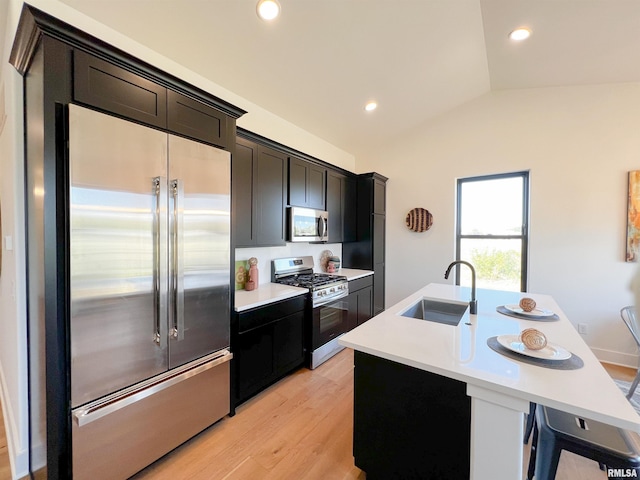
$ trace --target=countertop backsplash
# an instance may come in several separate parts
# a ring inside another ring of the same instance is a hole
[[[333,255],[342,258],[342,243],[288,243],[283,247],[238,248],[236,248],[235,253],[236,261],[244,261],[256,256],[258,260],[259,284],[271,283],[271,260],[277,258],[303,256],[313,256],[314,262],[316,272],[321,272],[321,260],[323,253],[327,250],[331,251]]]

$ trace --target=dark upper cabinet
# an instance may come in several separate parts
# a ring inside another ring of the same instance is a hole
[[[293,157],[289,157],[289,164],[288,201],[289,205],[325,210],[325,198],[326,168],[304,160]]]
[[[176,92],[167,90],[168,129],[174,132],[221,147],[228,148],[232,146],[235,138],[235,130],[231,124],[232,119],[223,113],[203,103]]]
[[[167,89],[159,85],[103,60],[92,56],[80,50],[75,50],[73,58],[73,100],[109,112],[150,125],[166,129],[167,123]]]
[[[236,247],[265,246],[281,246],[286,244],[285,229],[286,186],[287,172],[287,157],[284,153],[237,136],[236,143],[236,152],[232,160],[232,196]]]
[[[254,180],[257,161],[257,144],[237,137],[235,152],[232,157],[232,217],[235,234],[235,240],[236,246],[253,246],[256,242],[256,229],[253,211],[254,197]]]
[[[257,246],[286,245],[285,221],[287,164],[287,159],[285,154],[270,148],[258,145],[258,154],[255,187],[255,202],[254,211],[256,215],[257,237]]]
[[[326,208],[329,213],[329,243],[349,242],[356,240],[356,183],[355,179],[329,169],[327,170],[326,201]]]
[[[343,183],[343,192],[344,198],[342,211],[343,219],[343,242],[351,242],[357,240],[357,180],[353,177],[345,177]]]
[[[195,99],[174,91],[101,59],[92,56],[80,50],[74,50],[73,97],[75,101],[130,119],[224,148],[229,149],[233,144],[235,136],[235,119],[217,109]]]
[[[387,178],[376,173],[366,173],[358,176],[357,185],[357,241],[343,243],[343,253],[342,266],[349,268],[365,269],[374,271],[373,280],[373,316],[381,313],[385,307],[384,299],[385,295],[385,250],[386,222],[385,209],[386,201],[386,184]]]

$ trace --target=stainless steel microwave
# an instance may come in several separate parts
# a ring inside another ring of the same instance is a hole
[[[289,207],[289,213],[288,224],[289,228],[288,235],[288,241],[293,242],[324,242],[328,241],[328,212],[319,210],[297,207]]]

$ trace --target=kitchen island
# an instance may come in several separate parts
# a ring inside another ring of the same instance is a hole
[[[468,468],[468,477],[474,480],[498,479],[511,480],[522,479],[524,414],[533,402],[634,431],[640,431],[640,418],[553,299],[547,295],[477,289],[478,315],[471,315],[468,308],[458,325],[454,326],[402,316],[413,304],[426,297],[469,302],[470,288],[439,284],[430,284],[343,336],[339,343],[355,350],[354,451],[356,465],[366,471],[368,478],[419,477],[413,466],[434,461],[429,455],[430,448],[440,449],[430,473],[433,478],[446,478],[447,469]],[[532,327],[542,331],[550,342],[562,347],[581,359],[584,365],[577,369],[553,369],[516,360],[496,352],[487,345],[487,339],[501,335],[518,335],[523,329]],[[557,313],[558,320],[544,321],[507,316],[497,312],[495,307],[518,303],[523,296],[534,298],[538,308]],[[395,461],[389,460],[388,451],[371,451],[388,447],[402,453]],[[406,470],[400,471],[413,454],[422,455]],[[370,431],[373,421],[381,428]]]

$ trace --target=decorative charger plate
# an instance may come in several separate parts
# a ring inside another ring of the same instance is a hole
[[[406,220],[406,224],[409,229],[416,232],[423,232],[427,230],[432,226],[433,222],[433,217],[431,213],[427,210],[423,208],[414,208],[407,213]]]
[[[497,337],[498,343],[504,347],[514,352],[527,356],[540,359],[549,360],[565,360],[571,358],[571,353],[559,345],[549,343],[543,348],[539,350],[533,350],[526,348],[520,340],[518,335],[501,335]]]
[[[528,312],[524,310],[518,305],[512,304],[507,304],[509,305],[504,305],[505,309],[517,314],[526,316],[541,317],[553,316],[554,312],[544,309],[535,308]]]

